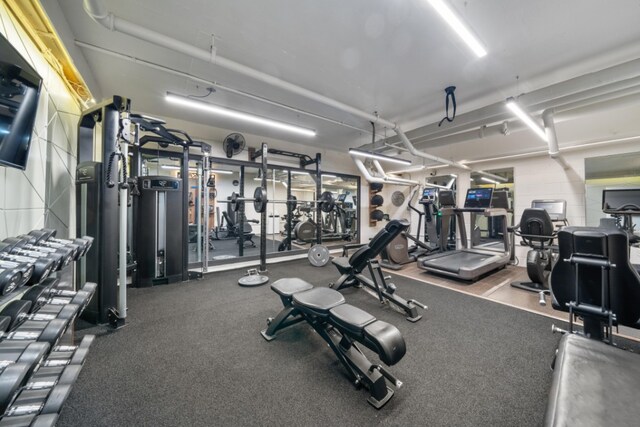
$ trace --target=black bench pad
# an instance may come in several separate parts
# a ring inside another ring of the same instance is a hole
[[[376,352],[384,363],[391,366],[400,361],[406,352],[406,344],[400,332],[395,326],[380,320],[377,320],[364,327],[364,331],[365,335],[363,343]]]
[[[309,290],[313,288],[313,285],[299,278],[284,278],[276,281],[271,284],[271,289],[275,292],[281,296],[286,297],[290,297],[294,294],[300,292]]]
[[[348,304],[342,304],[335,307],[330,310],[330,318],[332,323],[352,334],[362,337],[364,332],[364,327],[376,320],[372,315],[358,308]]]
[[[345,304],[345,300],[341,293],[332,289],[323,287],[315,288],[306,291],[300,292],[293,294],[293,302],[296,307],[320,316],[329,316],[329,310],[341,304]]]
[[[560,344],[556,361],[553,381],[545,418],[545,425],[552,426],[578,425],[583,426],[605,426],[638,425],[640,418],[640,406],[637,399],[640,394],[640,355],[574,334],[566,334]]]
[[[336,257],[331,260],[332,263],[337,267],[338,267],[341,272],[346,271],[348,271],[351,267],[348,257]]]

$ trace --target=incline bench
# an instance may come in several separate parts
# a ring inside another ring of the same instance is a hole
[[[322,287],[316,288],[302,279],[294,278],[284,278],[273,283],[270,288],[279,295],[284,307],[276,317],[268,319],[268,327],[260,333],[268,341],[274,340],[278,331],[292,325],[305,321],[327,342],[356,385],[365,385],[370,391],[369,403],[378,409],[385,405],[394,394],[394,390],[387,385],[387,380],[397,389],[403,384],[379,364],[372,364],[358,347],[356,341],[375,352],[386,365],[394,365],[402,359],[406,351],[405,342],[399,330],[394,326],[376,319],[368,313],[356,307],[346,304],[342,294],[334,290]]]
[[[369,243],[363,245],[349,257],[345,256],[332,259],[332,263],[336,266],[341,276],[331,287],[340,290],[353,286],[362,285],[373,291],[381,303],[389,303],[405,313],[408,321],[416,322],[422,318],[417,308],[427,309],[427,306],[413,299],[405,300],[396,293],[396,286],[392,283],[387,283],[379,262],[376,258],[394,239],[410,226],[407,220],[392,220],[374,236]],[[365,267],[369,270],[370,278],[362,274]]]

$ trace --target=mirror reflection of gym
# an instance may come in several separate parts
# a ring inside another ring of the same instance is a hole
[[[358,229],[357,204],[358,180],[354,177],[349,177],[322,173],[322,193],[330,192],[336,202],[334,209],[329,212],[323,212],[322,237],[323,244],[330,246],[343,242],[358,241]]]

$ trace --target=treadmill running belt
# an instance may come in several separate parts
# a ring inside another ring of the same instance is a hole
[[[432,258],[427,259],[423,261],[423,266],[435,268],[439,270],[446,271],[453,273],[459,273],[461,266],[471,270],[484,266],[488,260],[494,257],[496,255],[485,254],[463,251],[456,251]]]

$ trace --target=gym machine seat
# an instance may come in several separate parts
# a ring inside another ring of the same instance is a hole
[[[554,225],[549,214],[545,209],[537,208],[528,208],[523,211],[521,219],[519,224],[513,227],[509,227],[509,231],[522,238],[522,241],[532,249],[527,252],[527,271],[530,282],[512,282],[511,286],[525,290],[537,292],[548,289],[548,279],[553,263],[553,255],[551,246],[557,235]]]
[[[586,227],[569,226],[564,228],[558,232],[559,258],[551,273],[550,287],[553,309],[570,312],[570,332],[573,332],[573,322],[575,317],[582,317],[584,324],[584,334],[590,338],[612,342],[612,326],[623,325],[640,330],[640,276],[630,262],[629,255],[628,236],[624,231],[612,228]]]
[[[340,278],[330,286],[340,290],[360,284],[374,291],[381,303],[390,303],[405,312],[407,319],[412,322],[416,322],[421,319],[422,315],[418,314],[417,308],[427,309],[425,305],[413,300],[406,300],[396,294],[396,286],[392,283],[387,283],[388,277],[384,276],[380,264],[375,258],[383,251],[386,246],[410,226],[407,220],[392,220],[372,238],[368,244],[363,245],[349,257],[335,257],[332,262],[341,274]],[[366,266],[369,270],[370,278],[362,273]]]
[[[394,390],[387,385],[387,381],[397,388],[403,384],[379,364],[372,364],[358,347],[356,341],[375,352],[383,363],[389,366],[399,363],[406,351],[405,342],[399,330],[394,326],[379,320],[363,310],[345,303],[344,297],[337,291],[327,288],[315,288],[304,280],[296,278],[279,279],[271,285],[271,289],[280,297],[284,307],[276,317],[268,319],[268,327],[260,333],[268,341],[275,339],[277,331],[305,320],[328,344],[356,384],[363,384],[369,389],[370,395],[368,402],[379,410],[394,395]]]
[[[567,334],[561,340],[556,359],[552,384],[544,422],[544,426],[564,426],[568,425],[591,426],[627,426],[636,425],[640,419],[640,407],[637,402],[640,391],[640,355],[573,334]]]

